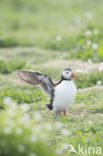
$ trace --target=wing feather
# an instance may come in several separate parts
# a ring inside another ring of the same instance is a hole
[[[46,94],[51,96],[52,94],[52,90],[53,90],[55,85],[54,85],[52,81],[48,76],[41,73],[27,70],[22,70],[18,71],[18,74],[17,74],[20,80],[29,84],[34,85],[40,85],[44,91],[45,93],[46,91]]]

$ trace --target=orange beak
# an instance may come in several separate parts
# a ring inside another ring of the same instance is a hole
[[[76,78],[77,77],[75,73],[72,73],[71,77],[74,78]]]

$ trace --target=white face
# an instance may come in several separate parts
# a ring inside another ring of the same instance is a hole
[[[65,69],[62,73],[63,77],[66,79],[72,79],[72,70]]]

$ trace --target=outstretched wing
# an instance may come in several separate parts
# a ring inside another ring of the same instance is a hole
[[[45,92],[47,93],[45,94],[52,96],[52,90],[54,89],[54,85],[52,81],[48,76],[41,73],[36,72],[27,70],[22,70],[18,71],[18,74],[17,74],[20,80],[29,84],[34,85],[40,85],[44,91]]]

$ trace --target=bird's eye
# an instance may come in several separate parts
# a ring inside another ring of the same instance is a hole
[[[68,71],[65,73],[68,74]]]

